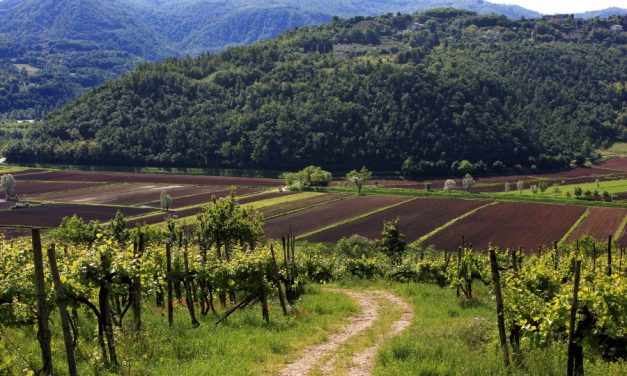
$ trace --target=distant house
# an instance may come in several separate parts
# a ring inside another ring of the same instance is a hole
[[[16,122],[19,124],[29,123],[33,123],[36,121],[34,120],[31,119],[27,120],[17,120]]]
[[[619,24],[615,24],[617,25],[612,25],[610,28],[611,31],[616,32],[622,32],[623,30],[623,26]]]
[[[409,26],[409,29],[413,31],[420,30],[425,28],[425,25],[421,23],[417,22],[415,22]]]

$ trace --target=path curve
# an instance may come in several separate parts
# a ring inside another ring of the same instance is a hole
[[[414,316],[414,311],[410,304],[396,295],[386,291],[377,291],[377,295],[397,306],[402,312],[401,317],[393,323],[389,331],[378,337],[373,345],[362,352],[357,354],[353,357],[351,365],[346,373],[351,376],[366,376],[371,375],[375,365],[376,356],[384,342],[388,339],[399,334],[410,326]]]
[[[373,325],[378,318],[380,306],[376,298],[382,298],[399,307],[402,311],[401,318],[394,322],[389,331],[379,337],[374,344],[363,352],[356,355],[353,359],[350,367],[347,371],[348,375],[370,375],[374,366],[374,360],[379,349],[385,340],[398,334],[409,326],[414,316],[411,306],[401,298],[389,292],[385,291],[337,289],[326,290],[345,294],[354,299],[360,306],[361,312],[350,319],[349,323],[344,326],[341,331],[335,334],[326,342],[309,346],[300,357],[288,365],[279,375],[284,376],[305,376],[311,372],[322,358],[337,350],[350,339]],[[328,373],[333,369],[336,358],[333,358],[323,366],[323,372]]]

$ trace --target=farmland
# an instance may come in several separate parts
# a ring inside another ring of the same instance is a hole
[[[609,234],[616,238],[620,238],[624,229],[620,227],[624,226],[624,222],[627,217],[627,213],[625,210],[612,208],[592,208],[590,212],[573,232],[568,241],[572,242],[585,235],[591,236],[598,241],[602,241],[607,240]]]
[[[414,200],[405,204],[389,209],[356,221],[339,226],[310,236],[306,240],[314,242],[336,242],[342,238],[357,234],[372,239],[379,238],[384,221],[400,219],[400,229],[406,236],[407,242],[412,242],[451,220],[469,211],[485,204],[485,202],[476,200],[453,200],[425,198]]]
[[[282,236],[291,231],[293,235],[300,236],[321,229],[329,225],[336,224],[363,214],[374,211],[406,201],[407,198],[400,196],[364,196],[360,197],[355,197],[315,207],[309,210],[283,216],[267,221],[265,227],[265,233],[268,238],[277,238]]]
[[[91,291],[73,298],[86,302],[101,294],[92,286],[102,286],[101,282],[84,285],[77,281],[97,277],[87,266],[106,262],[99,252],[115,252],[115,273],[131,274],[139,272],[148,277],[124,282],[112,279],[115,289],[108,292],[112,303],[128,300],[128,283],[143,283],[140,330],[147,338],[137,347],[130,318],[124,319],[125,308],[137,323],[136,310],[114,305],[112,314],[119,329],[98,338],[98,331],[85,329],[108,325],[83,306],[76,321],[83,328],[77,348],[93,354],[94,360],[79,358],[76,366],[88,374],[90,369],[110,369],[120,359],[145,359],[133,364],[136,373],[186,372],[197,375],[207,361],[227,367],[236,357],[243,368],[261,373],[289,375],[296,368],[327,370],[360,363],[364,374],[398,372],[410,374],[413,367],[393,354],[418,352],[437,358],[426,346],[422,334],[429,319],[417,315],[438,313],[437,325],[429,324],[429,333],[456,350],[447,353],[447,369],[455,370],[465,362],[458,354],[467,348],[465,342],[451,339],[447,331],[494,334],[491,288],[480,285],[467,292],[465,285],[457,285],[464,297],[455,298],[455,292],[441,287],[456,284],[455,271],[447,272],[441,268],[459,268],[442,250],[457,250],[463,237],[477,251],[485,251],[489,243],[502,249],[523,249],[530,263],[536,263],[536,250],[566,238],[559,253],[566,255],[569,244],[584,234],[603,241],[609,230],[624,245],[626,207],[590,207],[586,201],[562,205],[526,202],[527,194],[515,202],[488,189],[447,193],[369,185],[362,196],[347,187],[336,186],[318,191],[276,189],[283,181],[245,178],[233,186],[220,184],[222,177],[145,176],[113,179],[109,174],[80,172],[59,171],[16,173],[17,187],[27,187],[31,193],[19,197],[31,207],[13,208],[14,201],[0,201],[0,230],[10,242],[0,239],[0,249],[10,261],[0,268],[12,282],[0,284],[0,299],[17,291],[25,302],[33,283],[20,283],[30,268],[20,268],[31,227],[56,228],[64,216],[75,214],[85,219],[107,224],[118,211],[126,216],[129,234],[144,233],[146,223],[160,236],[149,241],[146,262],[137,264],[127,250],[140,251],[142,238],[133,236],[124,245],[107,239],[115,226],[101,226],[105,238],[93,240],[97,245],[71,243],[71,252],[59,252],[61,265],[72,294]],[[390,262],[382,253],[349,256],[335,253],[341,239],[361,234],[354,244],[384,247],[384,223],[399,218],[398,230],[407,246],[401,266]],[[30,363],[36,364],[39,349],[33,328],[13,324],[2,332],[14,337]],[[247,238],[255,220],[264,226],[255,253],[245,250],[254,243],[235,239],[230,259],[214,249],[216,241],[243,231]],[[496,374],[524,374],[503,370],[497,351],[482,350],[488,347],[483,334],[476,340],[484,344],[470,350],[478,360],[480,370]],[[623,363],[596,362],[586,365],[590,375],[621,374]],[[166,325],[163,293],[168,279],[173,277],[179,289]],[[292,291],[295,269],[300,274],[298,283],[312,284],[287,304],[281,294]],[[223,298],[213,287],[229,290],[244,305],[249,296],[258,297],[245,309]],[[53,358],[63,359],[59,325],[53,320]],[[462,250],[457,261],[485,264],[485,254]],[[528,358],[547,363],[559,358],[560,346],[549,353],[529,353]],[[292,233],[296,256],[290,256],[278,239]],[[361,362],[363,355],[378,352],[392,368],[385,367],[378,361]],[[219,227],[203,227],[201,220],[224,221],[227,230],[218,236]],[[168,213],[161,211],[161,192],[167,192],[173,200]],[[238,212],[240,206],[258,210],[263,216],[243,221],[246,211]],[[174,246],[174,273],[169,275],[164,263]],[[399,274],[418,284],[381,280]],[[102,348],[103,343],[115,343],[118,347],[115,357]],[[62,235],[57,231],[43,234],[46,244]],[[30,178],[44,175],[69,179],[48,181]],[[211,258],[204,257],[203,244],[211,244]],[[212,274],[190,272],[207,268],[211,259]],[[11,359],[6,366],[16,370],[20,363]],[[167,216],[174,217],[173,228],[164,225]],[[337,283],[320,290],[316,282]],[[431,370],[427,362],[418,362],[420,369]],[[222,214],[234,207],[232,219]],[[337,341],[338,335],[347,339],[346,346]],[[230,349],[217,353],[212,349],[225,346]],[[226,323],[215,325],[236,310]],[[262,316],[257,315],[255,306],[262,305]],[[509,296],[511,315],[517,314]],[[213,198],[225,198],[208,207]],[[179,242],[168,243],[174,233]],[[476,302],[460,310],[465,301]],[[437,280],[440,287],[427,285]],[[253,353],[241,358],[239,352]],[[405,329],[414,338],[408,341]],[[566,265],[558,273],[568,273]],[[621,250],[617,262],[623,263]],[[544,258],[554,260],[546,251]]]
[[[509,203],[504,202],[496,204],[460,221],[449,228],[424,241],[424,244],[433,245],[438,249],[457,249],[461,244],[462,234],[468,243],[472,243],[474,248],[478,250],[485,250],[490,243],[504,249],[521,247],[529,252],[540,246],[550,247],[554,241],[559,241],[583,213],[585,208],[575,206],[562,206],[538,204],[531,204]]]
[[[63,216],[77,214],[85,219],[106,222],[119,210],[130,218],[130,223],[156,225],[164,222],[166,215],[161,209],[160,194],[166,191],[172,198],[169,215],[190,222],[214,198],[228,197],[233,187],[240,204],[250,205],[260,211],[266,219],[264,230],[268,238],[279,238],[290,231],[300,239],[310,242],[334,243],[342,238],[357,234],[370,239],[379,238],[385,221],[400,219],[399,228],[408,243],[452,249],[459,246],[462,235],[478,249],[484,249],[489,243],[504,248],[521,247],[529,251],[561,239],[566,235],[572,240],[586,233],[600,239],[619,230],[627,209],[620,207],[603,209],[595,207],[577,227],[572,226],[592,202],[570,200],[574,205],[538,205],[547,200],[565,200],[564,192],[575,187],[605,189],[620,193],[625,187],[625,180],[612,180],[625,164],[621,161],[607,161],[593,167],[580,167],[561,173],[478,178],[469,193],[459,189],[449,198],[436,185],[430,194],[424,194],[424,182],[377,180],[368,189],[368,196],[357,197],[340,182],[335,182],[329,192],[306,195],[280,191],[275,188],[283,183],[280,179],[129,173],[12,168],[17,182],[16,190],[22,201],[31,202],[34,208],[12,209],[12,202],[0,202],[1,232],[10,237],[16,236],[20,227],[56,227]],[[503,180],[514,184],[517,179],[533,182],[548,177],[576,183],[561,186],[560,196],[556,196],[550,188],[543,194],[527,194],[528,189],[522,192],[503,192]],[[620,230],[616,235],[619,242],[627,242]],[[444,184],[439,180],[432,180],[431,184]],[[527,204],[526,199],[539,204]],[[543,225],[549,219],[552,226]],[[399,191],[391,186],[403,187]],[[506,202],[513,199],[521,202]],[[496,207],[485,207],[489,203]]]

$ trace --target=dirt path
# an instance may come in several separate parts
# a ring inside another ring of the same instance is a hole
[[[350,367],[346,373],[351,376],[366,376],[371,375],[375,365],[376,356],[385,340],[399,334],[410,325],[414,317],[414,313],[411,305],[399,297],[389,292],[383,291],[378,291],[377,295],[397,306],[402,312],[401,317],[393,323],[389,331],[378,337],[375,343],[364,351],[354,356]]]
[[[348,375],[370,375],[374,366],[375,357],[379,349],[385,340],[396,335],[409,326],[414,315],[411,306],[399,297],[389,292],[383,291],[365,291],[342,289],[328,289],[331,291],[343,293],[356,300],[361,309],[360,314],[351,318],[348,324],[343,327],[339,333],[335,334],[326,342],[308,347],[303,354],[279,374],[283,376],[305,376],[315,369],[319,361],[324,357],[336,351],[349,340],[374,324],[378,320],[380,307],[377,298],[385,300],[396,306],[402,310],[401,318],[394,322],[389,331],[378,337],[374,343],[363,352],[356,355],[353,359],[350,368],[346,370]],[[330,373],[333,369],[337,358],[333,357],[320,369],[325,373]]]

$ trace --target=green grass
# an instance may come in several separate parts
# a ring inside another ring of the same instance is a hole
[[[121,363],[120,375],[247,375],[274,374],[308,345],[325,341],[331,332],[337,331],[349,316],[355,315],[359,309],[356,303],[343,294],[324,291],[312,285],[301,299],[294,314],[284,318],[277,303],[272,306],[270,326],[262,321],[259,305],[233,314],[224,325],[214,325],[215,317],[211,315],[203,317],[199,314],[200,328],[192,330],[187,312],[183,307],[175,309],[175,325],[170,329],[163,312],[147,306],[143,311],[144,332],[138,338],[131,334],[131,317],[127,315],[124,329],[116,331],[116,342]],[[0,374],[25,374],[24,369],[29,368],[21,356],[36,369],[40,363],[35,327],[29,326],[20,328],[9,328],[0,338]],[[115,373],[102,366],[94,332],[96,325],[91,316],[81,312],[80,326],[81,330],[77,359],[80,375],[107,375]],[[62,337],[59,329],[58,314],[55,310],[52,315],[53,345],[53,357],[56,374],[67,374]],[[8,360],[8,371],[3,373],[3,367],[7,367]],[[11,338],[10,343],[3,338]]]
[[[561,245],[565,243],[581,224],[590,213],[591,212],[591,208],[587,208],[584,212],[578,219],[564,235],[561,239],[558,244]]]
[[[440,190],[429,191],[403,188],[378,188],[368,187],[363,190],[363,194],[401,195],[413,197],[433,197],[478,200],[494,200],[512,202],[525,202],[553,204],[604,207],[610,207],[627,208],[627,201],[614,201],[610,202],[600,201],[590,201],[578,200],[574,197],[568,198],[563,195],[565,193],[562,189],[562,195],[557,196],[553,194],[550,187],[543,195],[539,193],[535,195],[531,194],[522,194],[517,191],[503,192],[495,192],[470,193],[463,191],[456,191],[449,193],[444,192]],[[334,187],[325,190],[331,192],[346,192],[351,190],[344,187]],[[573,187],[578,185],[572,185]],[[561,189],[566,186],[562,186]]]
[[[529,188],[525,189],[519,194],[522,196],[526,196],[554,198],[565,198],[568,191],[574,198],[575,188],[580,187],[584,192],[588,190],[592,192],[597,191],[601,194],[605,191],[611,194],[618,194],[627,192],[627,179],[617,180],[605,181],[597,183],[569,184],[559,186],[560,193],[555,193],[553,186],[549,186],[547,190],[543,194],[539,192],[534,195]],[[512,195],[508,192],[502,192],[498,195]]]
[[[609,148],[599,151],[603,155],[627,155],[627,142],[615,142]]]
[[[375,376],[418,375],[514,375],[561,376],[565,374],[566,354],[566,345],[554,344],[549,348],[531,349],[528,343],[523,340],[522,347],[524,363],[522,367],[513,369],[508,372],[503,365],[502,358],[499,350],[495,308],[488,289],[479,283],[474,283],[473,288],[476,299],[470,302],[457,298],[454,290],[425,284],[403,284],[381,281],[376,282],[346,281],[340,285],[361,288],[365,286],[392,290],[412,303],[415,313],[415,317],[411,326],[400,335],[386,342],[376,358]],[[615,376],[627,374],[627,362],[610,363],[586,360],[585,367],[586,375]]]
[[[17,172],[22,171],[26,168],[14,166],[0,165],[0,175],[4,174]]]

